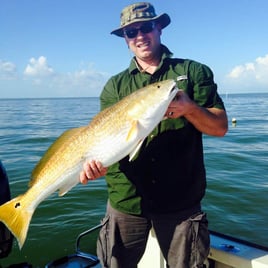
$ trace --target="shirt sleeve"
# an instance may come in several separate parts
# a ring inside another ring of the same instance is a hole
[[[101,93],[100,98],[100,104],[101,110],[103,110],[108,107],[111,106],[119,101],[119,98],[117,88],[115,85],[113,77],[111,78],[110,78],[104,87]]]
[[[193,86],[193,97],[195,102],[199,105],[206,108],[214,108],[225,109],[224,106],[223,102],[217,91],[217,85],[214,81],[214,77],[213,73],[209,67],[203,64],[196,62],[192,61],[189,67],[189,69],[190,79]]]

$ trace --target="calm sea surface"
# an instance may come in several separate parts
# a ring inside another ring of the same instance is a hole
[[[211,229],[264,245],[268,246],[268,111],[268,94],[247,94],[233,95],[223,96],[229,117],[229,132],[225,137],[219,138],[204,136],[204,145],[208,184],[207,193],[203,206],[208,215]],[[8,173],[12,197],[25,192],[33,168],[48,147],[61,133],[67,129],[87,124],[99,110],[99,103],[98,98],[75,98],[73,99],[18,99],[0,100],[0,158]],[[55,194],[41,203],[33,216],[26,241],[22,250],[18,249],[17,241],[14,241],[13,250],[8,258],[0,259],[0,264],[4,267],[14,263],[27,262],[33,264],[33,267],[42,267],[50,261],[75,252],[75,240],[78,234],[98,224],[104,214],[107,196],[104,178],[89,183],[87,186],[78,185],[63,197],[59,197]],[[94,254],[96,233],[80,246]],[[231,120],[234,116],[237,120],[237,125],[233,126]]]

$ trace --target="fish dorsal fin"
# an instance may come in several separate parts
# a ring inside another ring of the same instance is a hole
[[[134,149],[129,155],[129,161],[132,161],[134,159],[142,145],[144,141],[144,139],[142,140],[140,140],[136,147]]]
[[[61,136],[59,136],[56,140],[48,149],[32,171],[32,178],[29,184],[30,188],[34,183],[36,178],[37,179],[38,179],[38,175],[46,166],[55,154],[55,152],[60,151],[67,146],[70,142],[70,140],[74,138],[74,136],[78,134],[86,128],[88,126],[82,126],[82,127],[70,129],[63,132]]]
[[[131,126],[127,136],[126,141],[131,141],[131,140],[136,138],[138,134],[139,121],[137,120],[133,120],[131,124]]]

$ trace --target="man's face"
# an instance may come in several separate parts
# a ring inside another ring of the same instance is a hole
[[[140,59],[145,61],[152,60],[160,47],[160,41],[161,29],[160,25],[152,21],[147,22],[141,22],[132,24],[128,26],[124,29],[124,33],[125,39],[129,47],[136,57]]]

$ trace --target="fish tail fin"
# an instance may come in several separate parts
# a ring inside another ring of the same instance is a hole
[[[7,202],[0,206],[0,221],[3,222],[15,237],[17,239],[19,246],[20,250],[22,248],[26,238],[30,222],[34,211],[26,209],[21,200],[22,199],[22,195],[21,195]]]

